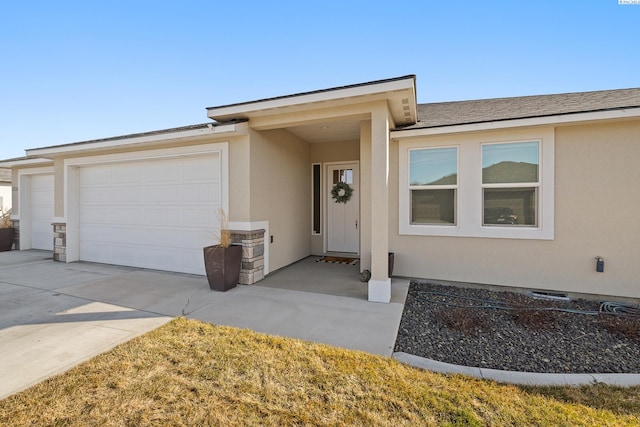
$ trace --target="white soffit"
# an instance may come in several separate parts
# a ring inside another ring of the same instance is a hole
[[[222,122],[237,119],[246,119],[257,117],[327,108],[357,104],[380,100],[387,100],[390,111],[396,124],[403,124],[414,123],[417,119],[415,76],[407,76],[383,81],[343,87],[274,98],[224,106],[207,108],[209,118]]]

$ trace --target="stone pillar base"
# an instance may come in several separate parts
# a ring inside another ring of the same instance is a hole
[[[53,223],[54,235],[54,246],[53,257],[54,261],[62,262],[66,262],[66,223]]]
[[[242,260],[239,283],[249,285],[256,283],[264,278],[264,239],[265,229],[247,231],[241,230],[230,230],[232,243],[242,245]]]
[[[12,226],[15,230],[14,239],[14,244],[13,249],[16,250],[20,250],[20,220],[11,220],[12,224]]]

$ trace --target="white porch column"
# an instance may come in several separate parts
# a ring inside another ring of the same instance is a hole
[[[388,274],[388,245],[389,237],[388,216],[389,208],[388,204],[389,196],[388,180],[389,170],[389,112],[386,102],[378,104],[372,111],[371,120],[371,221],[371,278],[368,283],[368,301],[389,303],[391,299],[391,280]]]

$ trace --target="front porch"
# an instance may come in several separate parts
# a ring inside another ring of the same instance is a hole
[[[392,287],[388,272],[390,220],[390,129],[416,122],[415,76],[404,77],[256,101],[208,108],[208,117],[218,122],[247,121],[250,128],[248,145],[235,147],[240,155],[236,164],[232,149],[229,208],[230,227],[248,229],[257,221],[265,222],[265,273],[282,269],[306,256],[334,252],[349,252],[360,257],[359,269],[354,276],[358,288],[351,291],[335,288],[352,296],[364,294],[370,302],[392,302]],[[340,191],[348,190],[348,196],[342,201],[332,192],[341,184]],[[359,271],[370,271],[368,284],[359,283]],[[292,279],[291,286],[300,286],[302,282]],[[310,275],[306,272],[300,275],[304,279]],[[331,287],[330,281],[322,286]]]
[[[364,301],[368,300],[368,284],[360,280],[360,264],[353,265],[316,262],[321,256],[310,256],[274,272],[252,286],[258,286],[276,289],[304,292],[358,299]],[[409,280],[401,278],[392,278],[391,295],[391,303],[404,304],[409,286]]]

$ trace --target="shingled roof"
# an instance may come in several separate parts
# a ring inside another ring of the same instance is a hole
[[[519,119],[602,111],[640,107],[640,88],[624,89],[560,94],[488,99],[437,103],[418,104],[418,120],[416,124],[398,129],[403,130],[439,127]]]

